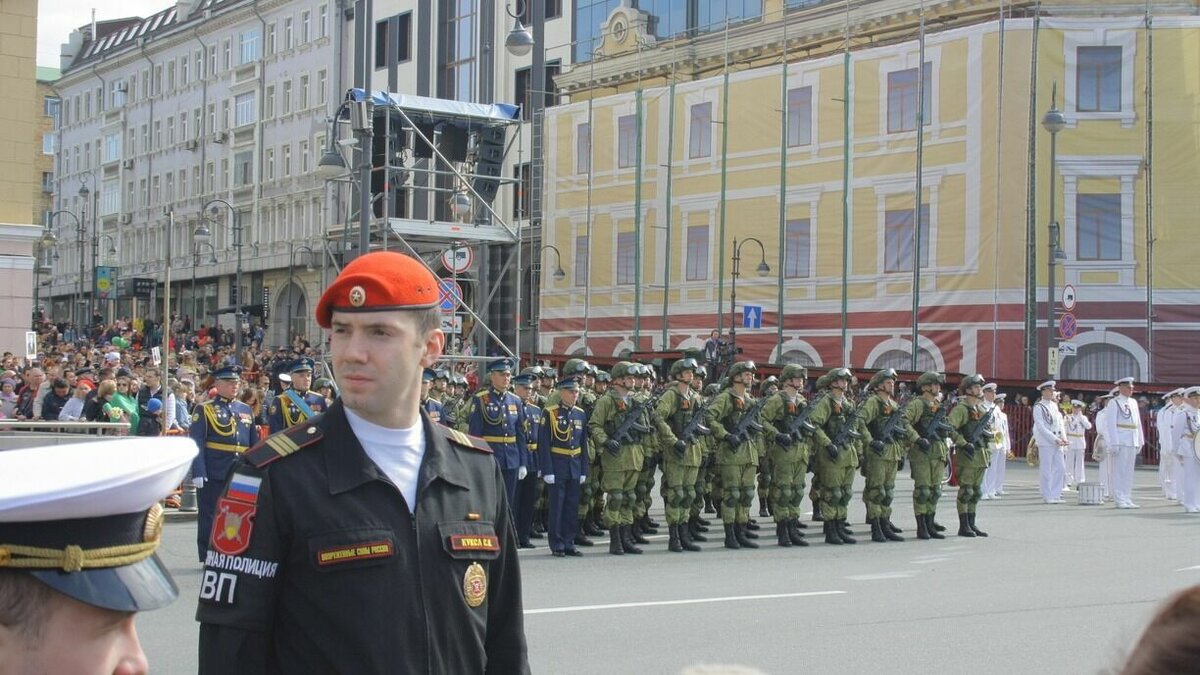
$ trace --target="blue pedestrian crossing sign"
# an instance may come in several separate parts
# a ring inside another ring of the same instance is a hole
[[[762,328],[762,306],[750,305],[743,305],[743,328],[754,329],[758,329]]]

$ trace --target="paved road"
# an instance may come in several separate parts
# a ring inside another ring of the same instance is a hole
[[[1137,471],[1136,511],[1071,505],[1045,506],[1037,496],[1036,471],[1010,461],[1009,495],[1000,501],[982,503],[978,523],[991,537],[831,547],[817,543],[805,549],[780,549],[766,543],[757,551],[728,551],[711,541],[702,553],[671,554],[661,534],[644,555],[614,558],[593,547],[583,559],[552,559],[544,547],[522,553],[527,632],[533,670],[540,673],[673,673],[690,663],[741,663],[772,673],[874,673],[1093,673],[1117,664],[1159,602],[1174,591],[1200,582],[1200,519],[1161,499],[1153,471]],[[172,675],[196,672],[196,626],[192,621],[199,584],[199,568],[194,562],[194,523],[174,522],[167,526],[162,554],[181,587],[181,599],[169,608],[138,617],[139,630],[154,672]],[[903,494],[895,520],[911,534],[910,481],[902,479],[897,491]],[[943,496],[941,521],[950,526],[955,520],[952,497]],[[864,508],[856,496],[851,522],[861,522]]]

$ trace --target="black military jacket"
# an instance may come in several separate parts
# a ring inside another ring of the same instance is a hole
[[[200,672],[227,675],[242,673],[528,673],[517,549],[500,471],[484,442],[430,421],[422,412],[426,449],[419,476],[415,516],[397,489],[365,453],[349,425],[340,400],[325,413],[269,439],[245,454],[232,473],[218,508],[196,616],[200,624]]]

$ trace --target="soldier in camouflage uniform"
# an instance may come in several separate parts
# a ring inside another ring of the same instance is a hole
[[[701,436],[698,430],[687,430],[701,404],[701,399],[691,386],[698,364],[694,358],[679,359],[671,366],[670,373],[675,382],[659,399],[656,412],[660,418],[667,422],[678,441],[671,448],[663,448],[663,495],[666,508],[665,514],[669,533],[668,549],[673,552],[700,551],[700,547],[692,542],[688,521],[690,508],[694,501],[696,485],[703,452],[698,440]]]
[[[761,411],[762,423],[769,439],[767,452],[771,465],[770,501],[776,526],[777,544],[782,547],[807,546],[799,527],[800,504],[804,493],[804,486],[810,454],[810,444],[803,428],[793,429],[794,423],[807,404],[802,393],[808,371],[800,365],[788,365],[782,370],[780,380],[784,387],[772,395]]]
[[[938,397],[945,379],[941,373],[930,371],[921,375],[915,383],[919,394],[905,406],[905,419],[918,435],[909,454],[909,461],[914,482],[913,502],[919,539],[944,539],[935,520],[937,506],[941,493],[941,483],[948,459],[948,450],[945,440],[950,433],[945,424],[936,430],[930,427],[942,404]]]
[[[647,447],[663,443],[674,445],[676,440],[668,427],[663,423],[654,424],[655,417],[640,409],[630,391],[636,385],[630,362],[621,361],[614,366],[612,372],[612,386],[606,395],[597,400],[588,424],[590,436],[589,441],[599,448],[600,464],[603,469],[602,488],[607,498],[605,518],[610,534],[609,554],[641,553],[632,537],[637,478],[644,465]],[[613,437],[624,423],[627,415],[637,414],[628,438],[621,440]]]
[[[818,380],[818,389],[829,388],[829,394],[816,403],[810,421],[815,427],[813,433],[817,472],[821,483],[820,496],[826,544],[857,544],[847,525],[847,510],[852,496],[855,471],[859,464],[857,440],[866,436],[867,432],[860,419],[856,419],[856,404],[849,396],[854,376],[847,368],[835,368]]]
[[[863,405],[862,421],[872,436],[864,456],[864,470],[865,478],[864,497],[867,507],[867,520],[871,527],[872,542],[904,541],[899,535],[900,529],[891,524],[892,502],[894,497],[895,481],[900,460],[904,458],[907,444],[916,441],[918,436],[905,419],[900,403],[894,397],[897,372],[889,368],[875,373],[868,384],[868,390],[873,393]]]
[[[773,513],[773,505],[770,498],[772,479],[772,458],[770,452],[766,452],[759,460],[757,494],[759,502],[759,517],[770,517]],[[774,376],[769,376],[760,383],[758,390],[758,398],[769,397],[779,391],[778,378]]]
[[[634,507],[634,523],[632,529],[634,541],[640,544],[649,543],[645,536],[657,534],[659,524],[649,516],[649,508],[652,504],[656,470],[661,463],[662,457],[662,450],[658,445],[646,447],[647,455],[643,467],[639,474],[635,491],[637,496]],[[653,395],[654,370],[647,364],[633,363],[636,382],[633,391],[633,397],[638,401],[648,401]],[[659,421],[656,410],[652,406],[650,411],[656,425]]]
[[[987,533],[976,527],[976,507],[982,496],[982,480],[991,459],[991,452],[988,441],[992,433],[992,425],[982,398],[982,390],[986,380],[981,375],[975,374],[962,379],[959,390],[961,395],[948,417],[948,422],[963,438],[963,443],[956,442],[957,465],[959,488],[957,499],[959,526],[958,537],[987,537]],[[970,442],[973,437],[980,439],[977,446]]]
[[[749,428],[743,435],[737,431],[743,417],[751,413],[755,402],[750,393],[753,386],[757,369],[753,362],[743,361],[732,364],[728,371],[730,386],[719,394],[706,411],[706,425],[711,429],[717,442],[716,461],[722,489],[720,510],[725,532],[725,547],[733,549],[759,547],[753,540],[759,536],[748,530],[749,508],[755,494],[755,478],[759,457],[762,453],[763,433]]]
[[[693,443],[701,450],[701,464],[697,472],[693,501],[690,507],[687,528],[691,539],[696,542],[706,542],[707,538],[703,533],[708,532],[709,521],[701,516],[708,498],[709,475],[713,464],[714,449],[711,440],[711,430],[705,426]],[[704,382],[707,376],[707,368],[703,365],[698,365],[693,378],[689,384],[696,396],[697,405],[703,406],[711,398],[703,395]]]

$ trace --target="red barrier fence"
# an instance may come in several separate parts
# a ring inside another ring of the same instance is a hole
[[[1006,404],[1004,410],[1008,418],[1013,453],[1019,457],[1024,457],[1026,446],[1031,435],[1033,426],[1032,407]],[[1157,428],[1149,411],[1141,410],[1142,424],[1146,439],[1146,443],[1142,451],[1142,463],[1148,465],[1158,465],[1159,459]],[[1094,428],[1086,432],[1089,452],[1094,445],[1096,433]],[[1088,415],[1089,420],[1095,425],[1094,415]]]

